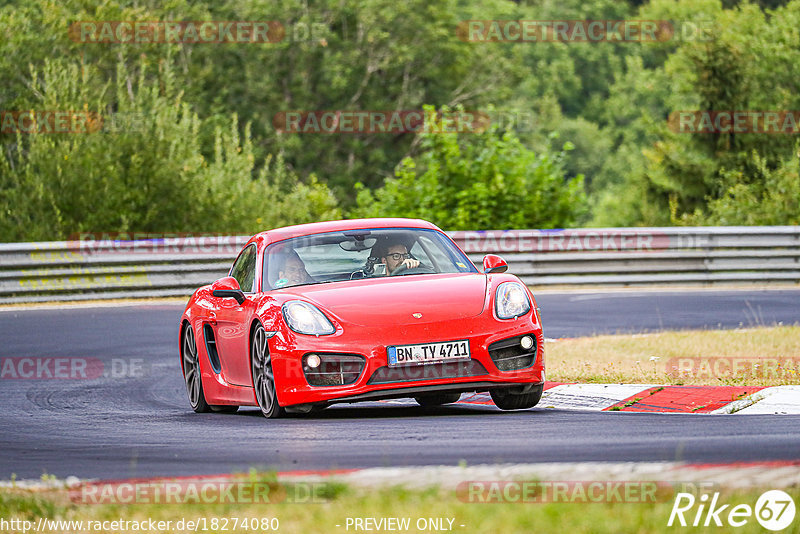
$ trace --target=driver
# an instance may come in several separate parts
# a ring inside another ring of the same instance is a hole
[[[408,252],[407,248],[404,244],[399,243],[395,244],[388,244],[381,258],[381,262],[386,264],[387,275],[392,275],[394,271],[398,269],[402,265],[404,265],[406,269],[412,269],[417,267],[420,265],[420,261],[412,257]]]

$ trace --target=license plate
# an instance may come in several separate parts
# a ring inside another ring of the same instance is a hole
[[[444,342],[421,344],[391,346],[387,347],[388,365],[392,367],[407,365],[431,363],[445,361],[470,359],[469,343],[467,339],[458,341]]]

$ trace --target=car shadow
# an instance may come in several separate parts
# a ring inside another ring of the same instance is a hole
[[[309,420],[375,419],[422,417],[464,417],[510,415],[542,410],[533,409],[516,411],[502,411],[491,405],[460,404],[432,407],[425,407],[410,405],[401,406],[377,403],[370,403],[362,405],[333,405],[321,411],[317,411],[306,414],[287,414],[286,419]],[[247,407],[241,409],[236,415],[250,417],[262,417],[261,413],[257,408]]]

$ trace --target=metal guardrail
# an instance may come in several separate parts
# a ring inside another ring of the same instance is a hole
[[[692,227],[450,232],[451,236],[479,267],[485,253],[501,254],[509,264],[509,270],[533,287],[564,286],[618,286],[742,284],[800,284],[800,226],[772,227]],[[249,236],[181,237],[124,241],[80,241],[0,244],[0,303],[173,296],[186,298],[195,288],[225,275],[232,261]]]
[[[501,254],[509,264],[509,271],[519,276],[526,284],[537,287],[558,285],[579,286],[627,286],[800,283],[800,226],[774,226],[770,227],[686,227],[585,229],[546,231],[513,231],[451,232],[451,236],[476,262],[486,253]]]

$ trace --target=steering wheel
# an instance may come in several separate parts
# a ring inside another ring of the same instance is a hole
[[[390,276],[394,276],[402,274],[406,274],[414,272],[421,274],[433,274],[436,272],[429,267],[425,266],[421,264],[416,267],[408,268],[406,264],[400,263],[390,275]]]

